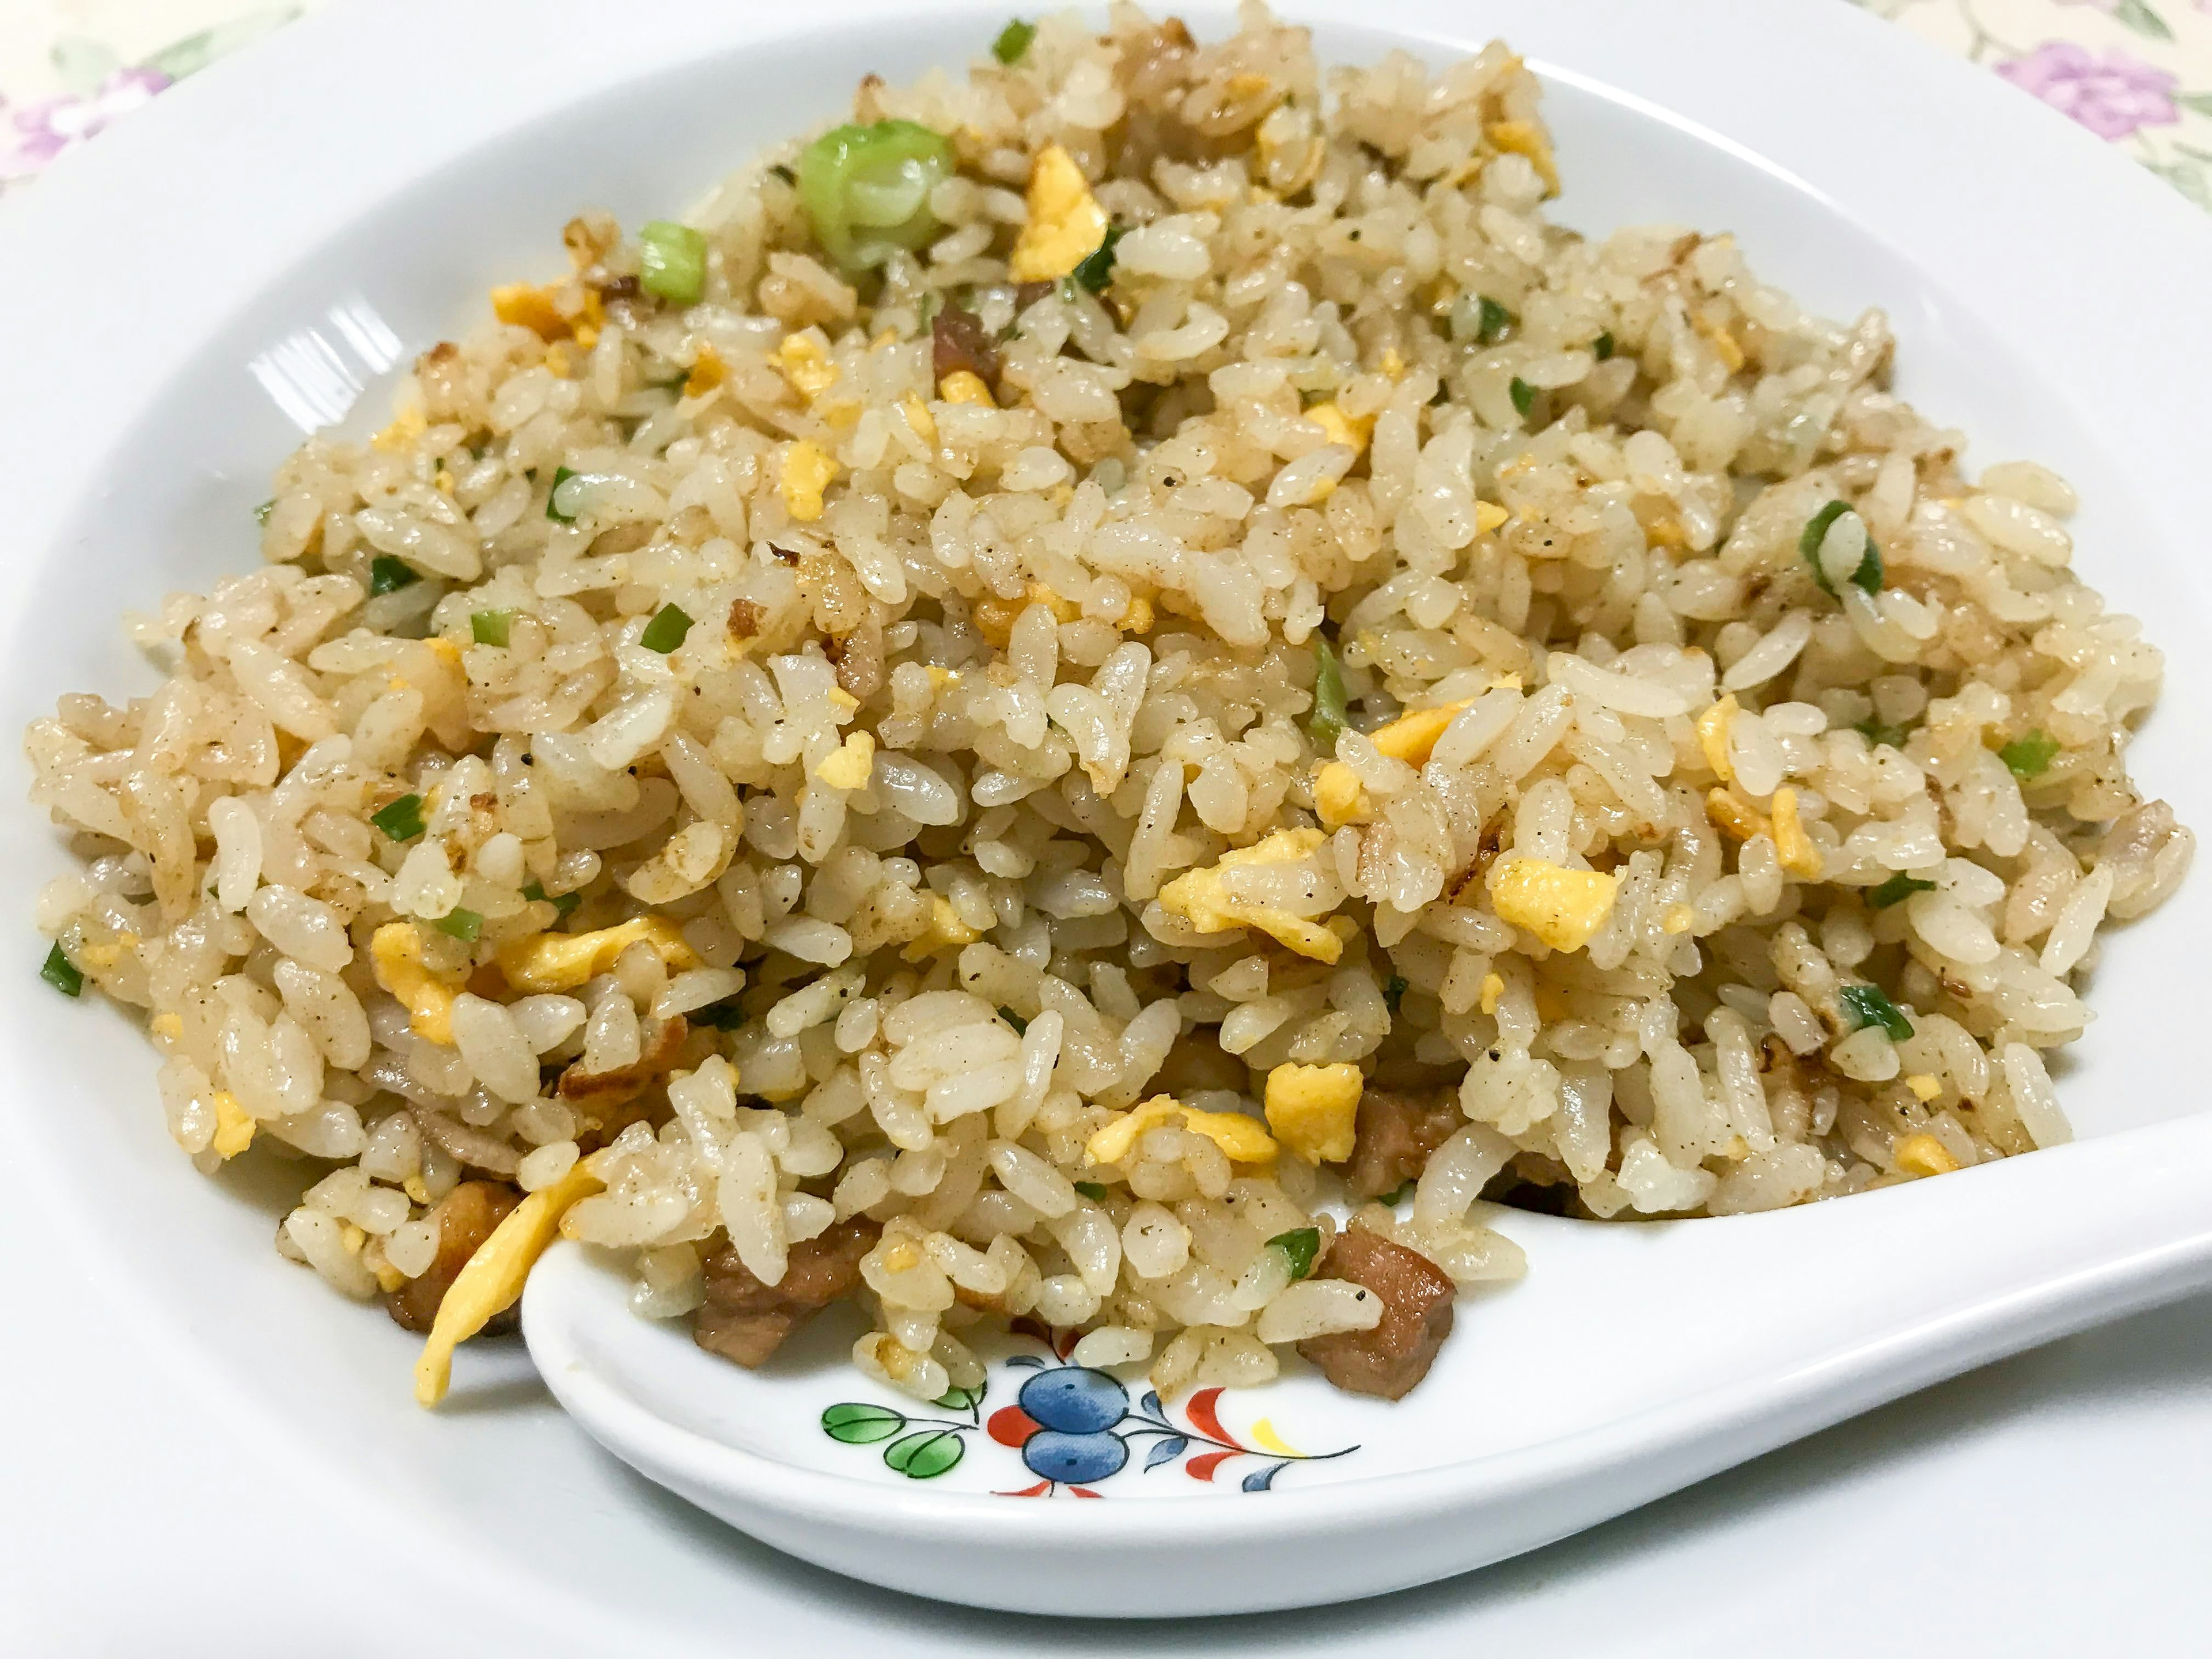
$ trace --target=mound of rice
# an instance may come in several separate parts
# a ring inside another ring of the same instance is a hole
[[[2161,656],[2072,574],[2069,486],[2027,462],[1962,471],[1962,441],[1884,392],[1893,337],[1878,312],[1838,327],[1758,283],[1730,238],[1651,227],[1592,244],[1545,221],[1555,179],[1534,78],[1502,44],[1437,73],[1404,57],[1322,76],[1304,34],[1255,9],[1218,46],[1122,6],[1102,37],[1070,14],[962,78],[860,88],[855,120],[908,119],[949,137],[959,165],[928,192],[931,236],[857,275],[831,264],[797,194],[797,143],[736,174],[690,220],[706,254],[696,303],[655,297],[653,247],[588,213],[568,226],[569,275],[495,295],[500,320],[426,354],[372,443],[313,439],[283,465],[261,530],[262,567],[132,624],[167,680],[126,705],[71,695],[27,734],[37,787],[83,861],[40,901],[59,966],[147,1015],[171,1132],[204,1171],[239,1154],[289,1159],[311,1181],[276,1243],[347,1297],[398,1296],[440,1257],[434,1206],[466,1178],[538,1196],[533,1224],[625,1254],[642,1315],[687,1315],[725,1244],[768,1286],[799,1244],[865,1215],[863,1370],[921,1398],[981,1381],[973,1327],[1018,1316],[1081,1331],[1079,1364],[1148,1363],[1158,1389],[1270,1379],[1284,1345],[1376,1322],[1273,1238],[1333,1231],[1363,1089],[1456,1103],[1414,1190],[1357,1218],[1466,1283],[1524,1270],[1481,1194],[1583,1217],[1717,1216],[1853,1193],[2049,1146],[2069,1133],[2043,1060],[2092,1018],[2071,987],[2105,919],[2141,915],[2180,880],[2194,842],[2125,773],[2128,728],[2156,696]],[[1062,214],[1122,234],[1080,272],[1017,280]],[[465,1273],[480,1326],[528,1268],[513,1252]],[[1054,147],[1081,181],[1041,198]],[[975,320],[946,370],[944,318]]]

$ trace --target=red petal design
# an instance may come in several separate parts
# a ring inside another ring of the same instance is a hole
[[[1032,1498],[1044,1495],[1051,1485],[1050,1481],[1041,1481],[1031,1486],[1018,1491],[997,1492],[994,1495],[1023,1498]]]
[[[1072,1486],[1067,1489],[1076,1497],[1081,1498],[1102,1498],[1103,1494],[1077,1486]]]
[[[1184,1466],[1187,1474],[1197,1480],[1211,1482],[1216,1471],[1224,1462],[1240,1454],[1235,1451],[1218,1451],[1206,1453],[1189,1460]]]
[[[1185,1414],[1202,1432],[1217,1440],[1236,1445],[1241,1443],[1225,1431],[1217,1413],[1216,1404],[1224,1389],[1218,1386],[1202,1389],[1193,1395],[1184,1407]]]
[[[1034,1435],[1040,1431],[1040,1425],[1018,1406],[1008,1405],[992,1413],[987,1423],[987,1430],[991,1438],[1009,1448],[1019,1449]]]

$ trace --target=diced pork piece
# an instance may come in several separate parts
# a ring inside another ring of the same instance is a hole
[[[438,1228],[437,1252],[429,1268],[384,1297],[391,1318],[411,1333],[429,1333],[441,1302],[459,1273],[520,1198],[518,1189],[501,1182],[473,1181],[459,1183],[425,1218]],[[486,1334],[499,1334],[514,1329],[520,1315],[512,1308],[495,1318],[485,1328]]]
[[[1447,1087],[1416,1093],[1369,1088],[1360,1098],[1356,1121],[1354,1151],[1345,1173],[1353,1197],[1361,1200],[1385,1196],[1419,1176],[1430,1156],[1468,1124],[1454,1091]]]
[[[1384,1314],[1376,1327],[1364,1332],[1340,1332],[1298,1342],[1297,1351],[1338,1388],[1353,1393],[1399,1400],[1423,1378],[1453,1325],[1455,1285],[1443,1271],[1425,1256],[1359,1226],[1352,1226],[1334,1239],[1319,1274],[1364,1285],[1382,1300]]]
[[[854,1216],[811,1239],[791,1245],[784,1277],[776,1285],[766,1285],[744,1266],[733,1248],[726,1245],[704,1262],[705,1300],[696,1316],[694,1335],[699,1346],[750,1369],[762,1364],[804,1321],[830,1303],[850,1294],[859,1281],[859,1263],[879,1237],[879,1225],[864,1216]]]
[[[1000,365],[993,336],[979,317],[948,300],[936,314],[933,325],[933,372],[939,381],[958,371],[975,373],[988,386],[995,386]]]

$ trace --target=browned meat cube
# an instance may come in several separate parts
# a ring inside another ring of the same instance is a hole
[[[1362,1200],[1389,1194],[1419,1176],[1431,1155],[1467,1124],[1455,1091],[1447,1088],[1418,1093],[1370,1089],[1362,1095],[1357,1112],[1353,1154],[1345,1171],[1352,1196]]]
[[[520,1200],[519,1191],[506,1183],[473,1181],[459,1183],[425,1218],[438,1227],[438,1249],[431,1266],[422,1274],[386,1295],[384,1302],[392,1319],[410,1331],[426,1334],[432,1328],[440,1304],[462,1268]],[[514,1329],[520,1316],[510,1309],[486,1325],[485,1334],[500,1334]]]
[[[1333,1243],[1322,1263],[1323,1276],[1352,1281],[1374,1291],[1383,1303],[1383,1317],[1373,1329],[1308,1339],[1297,1344],[1298,1353],[1320,1369],[1330,1382],[1348,1392],[1400,1399],[1421,1380],[1452,1328],[1455,1288],[1451,1279],[1429,1259],[1360,1226],[1346,1229]]]
[[[749,1368],[759,1366],[809,1316],[830,1303],[849,1294],[859,1281],[859,1263],[880,1235],[878,1224],[864,1216],[855,1216],[790,1248],[785,1275],[777,1285],[766,1285],[743,1265],[735,1249],[726,1244],[704,1263],[706,1298],[696,1316],[694,1335],[699,1346]]]
[[[995,386],[1001,364],[992,336],[978,316],[948,300],[936,314],[933,325],[933,373],[940,382],[949,374],[963,371],[974,373],[988,386]]]

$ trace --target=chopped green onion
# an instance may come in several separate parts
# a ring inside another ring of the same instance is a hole
[[[1314,1226],[1285,1232],[1269,1239],[1267,1245],[1282,1251],[1289,1261],[1292,1282],[1303,1279],[1311,1272],[1321,1243],[1319,1230]]]
[[[40,971],[40,977],[68,997],[76,998],[81,996],[83,982],[83,975],[68,958],[57,942],[52,948]]]
[[[574,523],[575,514],[562,511],[558,503],[558,498],[562,486],[579,474],[564,465],[557,467],[549,494],[545,514],[547,519],[563,524]]]
[[[1513,406],[1517,415],[1525,419],[1532,409],[1536,394],[1535,389],[1516,375],[1511,380],[1509,390]]]
[[[691,1011],[685,1017],[689,1024],[695,1026],[704,1026],[720,1030],[736,1030],[743,1024],[744,1018],[737,999],[732,997]]]
[[[1894,725],[1886,724],[1875,716],[1856,723],[1851,728],[1866,737],[1872,746],[1887,744],[1901,750],[1909,733],[1910,727],[1903,724]]]
[[[1029,1022],[1013,1012],[1011,1009],[1002,1006],[997,1011],[1001,1018],[1019,1035],[1025,1035]]]
[[[1885,908],[1902,902],[1914,893],[1935,890],[1936,883],[1899,871],[1865,893],[1865,900],[1871,908]]]
[[[1476,338],[1478,343],[1486,345],[1496,343],[1516,320],[1513,313],[1500,303],[1486,295],[1480,298],[1478,309]]]
[[[674,604],[664,605],[647,623],[641,634],[639,642],[644,648],[665,655],[673,652],[681,646],[693,624],[693,619]]]
[[[1338,739],[1348,724],[1348,702],[1339,661],[1327,638],[1317,633],[1313,637],[1316,669],[1313,708],[1308,718],[1308,727],[1318,750],[1326,757],[1334,757]]]
[[[2046,770],[2063,746],[2060,743],[2039,729],[2033,730],[2005,744],[1997,751],[2000,758],[2018,779],[2024,781],[2033,779]]]
[[[1879,1024],[1894,1042],[1911,1039],[1915,1030],[1899,1007],[1879,988],[1870,984],[1856,983],[1842,986],[1838,997],[1852,1018],[1854,1030]]]
[[[1382,1197],[1379,1201],[1387,1206],[1394,1208],[1412,1195],[1417,1186],[1417,1181],[1409,1179],[1396,1190]]]
[[[702,232],[670,221],[653,221],[643,226],[639,234],[641,261],[640,284],[644,290],[673,304],[687,306],[698,302],[704,290],[708,246]]]
[[[270,498],[257,506],[253,510],[253,515],[258,524],[265,526],[268,522],[276,504],[275,498]]]
[[[794,171],[788,166],[781,163],[771,166],[769,171],[787,185],[795,184],[797,176]]]
[[[1823,506],[1807,524],[1800,537],[1800,554],[1811,568],[1816,584],[1832,597],[1836,592],[1820,562],[1820,552],[1829,530],[1842,515],[1854,511],[1849,502],[1833,499]],[[1879,592],[1883,585],[1885,571],[1881,552],[1869,536],[1861,563],[1847,580],[1870,594]]]
[[[481,935],[483,920],[482,915],[458,905],[445,916],[435,920],[434,924],[440,930],[465,943],[474,944]]]
[[[420,574],[401,559],[392,556],[378,556],[371,561],[369,592],[372,597],[385,595],[410,586],[421,580]]]
[[[1080,1194],[1095,1201],[1103,1201],[1108,1198],[1109,1190],[1103,1183],[1079,1181],[1072,1183],[1075,1190]]]
[[[1614,337],[1607,331],[1601,333],[1593,343],[1592,349],[1595,359],[1599,362],[1609,361],[1616,352]]]
[[[940,226],[927,205],[932,191],[957,169],[953,149],[945,136],[909,120],[886,120],[866,125],[847,124],[823,135],[807,146],[799,160],[799,192],[818,241],[837,265],[849,276],[884,263],[896,249],[918,250],[933,238]]]
[[[473,612],[470,620],[474,643],[503,648],[509,645],[511,625],[514,612],[511,610],[498,609]]]
[[[1382,988],[1382,995],[1389,1011],[1394,1018],[1399,1014],[1404,995],[1409,988],[1409,982],[1404,976],[1394,974],[1387,979]]]
[[[1036,33],[1036,26],[1018,18],[1010,21],[994,40],[991,48],[992,55],[1002,64],[1010,66],[1018,62],[1025,56]]]
[[[421,795],[410,793],[398,798],[372,815],[371,823],[393,842],[402,843],[414,840],[424,833],[425,824],[422,811],[423,803]]]
[[[1110,286],[1116,258],[1115,246],[1126,232],[1126,228],[1110,224],[1104,233],[1098,247],[1077,264],[1073,273],[1074,280],[1092,294],[1103,293]]]
[[[540,882],[533,880],[522,889],[523,896],[531,901],[550,902],[555,906],[558,916],[564,917],[578,908],[582,902],[580,895],[571,892],[549,896]]]

